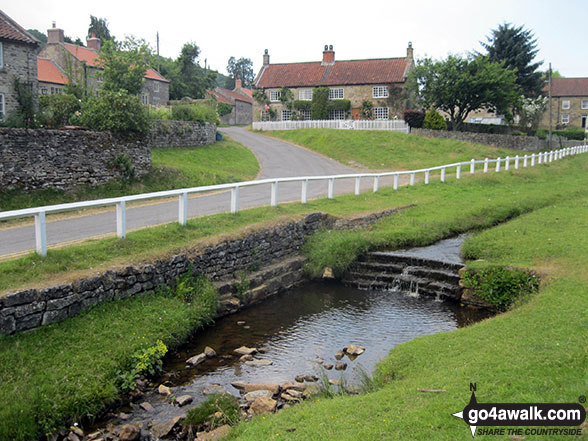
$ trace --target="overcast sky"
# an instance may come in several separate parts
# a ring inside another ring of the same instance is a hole
[[[206,1],[98,0],[94,1],[64,0],[3,1],[1,9],[25,28],[45,31],[53,21],[71,37],[85,39],[91,15],[107,19],[111,33],[120,39],[127,35],[145,38],[155,49],[156,31],[160,36],[160,55],[175,58],[186,41],[194,41],[201,49],[201,66],[207,60],[212,68],[224,73],[230,56],[251,58],[256,74],[261,66],[264,49],[268,48],[272,63],[321,60],[324,44],[332,44],[338,60],[405,56],[408,41],[412,41],[416,57],[445,58],[449,53],[458,54],[481,49],[479,42],[500,24],[506,22],[524,26],[534,32],[539,50],[536,60],[543,60],[545,69],[549,62],[565,77],[588,77],[588,0],[492,0],[488,1],[462,0],[432,0],[343,1],[331,2],[302,0],[292,1]]]

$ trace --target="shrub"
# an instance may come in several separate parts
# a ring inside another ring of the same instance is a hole
[[[309,101],[297,100],[293,102],[293,105],[294,109],[301,110],[310,110],[311,108],[311,101]]]
[[[130,138],[137,138],[144,137],[149,130],[150,122],[147,109],[141,104],[138,97],[130,94],[126,91],[122,90],[115,92],[103,91],[97,96],[88,97],[82,104],[79,123],[94,130],[105,131],[109,131],[118,136]]]
[[[71,124],[77,112],[79,112],[81,108],[81,102],[76,96],[69,94],[57,94],[53,95],[45,95],[40,97],[39,102],[40,111],[39,111],[38,120],[40,124],[48,128],[59,128],[65,125]]]
[[[422,128],[425,117],[425,113],[421,111],[415,110],[406,110],[403,115],[404,121],[412,128]]]
[[[172,295],[189,304],[193,303],[196,298],[205,295],[212,295],[216,290],[213,284],[203,275],[194,276],[191,266],[178,280]]]
[[[311,114],[313,120],[324,120],[328,119],[329,110],[328,107],[328,101],[329,89],[325,87],[314,88],[313,95],[311,106]]]
[[[160,107],[158,108],[149,108],[149,117],[153,120],[171,120],[171,109],[167,107]]]
[[[142,374],[148,374],[152,376],[162,371],[162,358],[167,352],[167,346],[160,340],[158,340],[154,346],[141,349],[137,351],[131,356],[124,369],[117,372],[117,377],[119,381],[121,389],[127,391],[134,390],[136,381]]]
[[[223,116],[231,113],[233,109],[233,107],[231,104],[219,102],[218,104],[217,102],[217,112],[219,116]]]
[[[230,394],[227,393],[223,394],[211,394],[208,399],[196,407],[189,409],[183,424],[192,428],[209,430],[225,424],[234,425],[239,421],[239,403],[238,399]],[[223,414],[217,417],[214,416],[217,411]]]
[[[172,107],[172,120],[178,120],[200,122],[207,122],[216,124],[218,116],[216,110],[213,106],[206,104],[180,104]]]
[[[374,107],[372,102],[367,98],[363,98],[361,104],[360,115],[360,119],[365,120],[372,120],[374,119],[373,108]]]
[[[429,109],[426,113],[424,120],[423,127],[428,129],[437,130],[447,130],[447,125],[445,120],[441,114],[435,109]]]
[[[350,100],[340,99],[342,100],[338,100],[328,101],[328,102],[327,106],[328,110],[341,110],[346,111],[350,109],[351,105],[351,104]]]

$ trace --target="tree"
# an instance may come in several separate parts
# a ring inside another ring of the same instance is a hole
[[[184,97],[199,98],[203,98],[206,90],[214,87],[216,79],[216,72],[211,70],[201,68],[197,61],[200,54],[200,48],[193,42],[189,42],[184,44],[180,53],[177,59],[162,65],[162,74],[166,76],[171,81],[170,88],[170,99],[180,99]]]
[[[242,57],[237,60],[235,57],[231,56],[228,61],[227,70],[233,83],[233,87],[226,87],[231,84],[227,81],[228,85],[225,83],[225,87],[233,89],[234,85],[234,81],[239,77],[241,78],[243,87],[250,88],[252,85],[254,78],[253,65],[252,61],[248,58],[244,58]]]
[[[104,18],[98,18],[90,14],[90,24],[88,30],[88,36],[95,35],[96,37],[101,39],[103,43],[110,40],[114,41],[114,37],[110,33],[107,20]]]
[[[498,29],[492,30],[492,35],[487,37],[488,43],[480,42],[482,46],[486,49],[489,60],[493,62],[504,63],[504,67],[508,69],[516,70],[516,81],[525,97],[536,97],[542,94],[542,89],[544,85],[544,80],[541,72],[537,69],[542,65],[543,61],[532,63],[538,51],[537,46],[537,41],[530,30],[526,30],[523,26],[515,27],[510,24],[506,23],[498,26]]]
[[[445,60],[436,61],[429,58],[418,61],[410,77],[408,86],[423,107],[442,110],[449,115],[453,130],[458,130],[469,113],[479,109],[485,109],[501,113],[514,106],[518,101],[520,94],[520,90],[516,82],[515,72],[504,68],[501,64],[490,62],[486,56],[469,56],[465,58],[451,55]]]
[[[41,49],[46,45],[47,39],[48,38],[46,34],[42,32],[35,29],[27,29],[27,32],[34,36],[40,43],[40,49]]]
[[[136,45],[137,40],[128,37],[125,42],[121,44],[115,44],[111,40],[107,40],[101,50],[99,58],[99,63],[103,70],[102,74],[103,80],[103,90],[114,92],[122,90],[126,90],[130,95],[138,95],[142,90],[144,78],[147,68],[147,64],[150,54],[149,48],[144,45]]]

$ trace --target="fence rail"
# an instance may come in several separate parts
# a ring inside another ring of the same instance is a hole
[[[280,130],[289,130],[311,128],[330,129],[367,130],[381,130],[398,131],[404,133],[410,133],[410,127],[402,120],[308,120],[304,121],[273,121],[253,122],[253,129],[265,131]]]
[[[415,170],[378,173],[367,173],[279,178],[274,178],[251,181],[197,187],[141,194],[121,197],[79,202],[0,212],[0,221],[11,219],[34,216],[35,224],[36,252],[44,257],[47,253],[46,214],[103,206],[116,206],[117,237],[122,238],[126,237],[126,202],[174,196],[178,197],[178,223],[185,225],[187,220],[188,194],[222,190],[231,190],[230,213],[237,213],[239,209],[239,189],[243,187],[271,184],[270,206],[278,206],[278,183],[291,182],[301,182],[301,202],[306,203],[308,199],[308,182],[323,180],[328,182],[327,198],[334,199],[335,180],[355,178],[355,194],[360,195],[360,183],[362,178],[373,178],[373,192],[378,192],[381,177],[393,176],[393,189],[398,190],[400,176],[407,174],[410,178],[410,185],[414,185],[416,174],[424,174],[424,183],[429,184],[432,171],[440,171],[440,181],[445,183],[447,170],[455,168],[456,178],[460,180],[463,166],[471,174],[476,173],[476,165],[482,165],[483,174],[491,171],[490,165],[496,171],[515,169],[551,162],[567,156],[588,152],[588,146],[582,145],[535,154],[493,159],[474,160]]]

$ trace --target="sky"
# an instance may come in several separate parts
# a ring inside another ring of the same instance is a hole
[[[91,15],[107,19],[111,33],[119,40],[128,35],[143,38],[155,49],[157,31],[160,37],[160,55],[176,59],[184,42],[195,42],[201,49],[200,65],[206,60],[211,68],[225,74],[228,60],[231,56],[251,58],[256,74],[261,67],[264,49],[269,49],[270,63],[283,63],[321,60],[325,43],[334,46],[336,60],[399,57],[405,56],[408,42],[412,42],[416,59],[427,57],[441,59],[450,54],[463,54],[476,50],[482,51],[481,43],[500,23],[522,25],[534,33],[539,51],[535,61],[545,61],[541,69],[545,70],[549,63],[565,77],[588,77],[588,64],[586,30],[588,23],[588,0],[493,0],[484,2],[472,0],[420,0],[354,1],[340,0],[335,2],[299,0],[295,1],[202,1],[102,0],[90,1],[68,0],[29,0],[23,1],[3,0],[2,10],[26,29],[46,30],[55,22],[69,37],[85,39]]]

